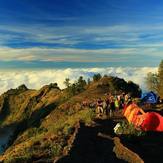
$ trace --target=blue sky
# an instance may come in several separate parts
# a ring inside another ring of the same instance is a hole
[[[66,67],[90,67],[129,66],[157,66],[163,57],[163,1],[159,0],[75,0],[0,0],[0,68],[29,68]]]

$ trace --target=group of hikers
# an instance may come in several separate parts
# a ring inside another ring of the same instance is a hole
[[[131,100],[131,96],[128,94],[122,93],[117,95],[113,95],[110,93],[108,94],[107,95],[105,99],[100,98],[98,99],[97,100],[96,107],[96,111],[97,117],[99,117],[105,115],[111,117],[114,115],[114,112],[119,110],[123,109],[126,104]]]
[[[160,114],[154,111],[148,111],[145,109],[146,110],[145,112],[143,108],[144,102],[144,98],[141,99],[141,100],[139,105],[135,100],[137,99],[133,99],[129,94],[122,93],[114,95],[110,93],[109,93],[104,96],[106,97],[96,99],[95,101],[86,101],[88,100],[83,101],[82,105],[84,108],[88,107],[94,110],[98,118],[99,117],[103,117],[104,115],[108,117],[109,118],[113,117],[115,114],[114,115],[115,111],[117,116],[118,111],[120,111],[119,113],[126,117],[127,121],[135,126],[135,128],[138,128],[145,131],[159,131],[163,132],[163,116]],[[146,102],[147,104],[151,102],[152,103],[159,104],[159,101],[156,99],[155,101],[151,95],[146,100]],[[143,104],[142,102],[143,100]]]
[[[123,109],[127,104],[128,102],[132,100],[130,94],[127,94],[123,93],[114,95],[110,93],[109,93],[104,96],[106,97],[101,98],[101,97],[92,102],[92,101],[90,102],[86,100],[85,99],[82,103],[82,105],[84,108],[87,107],[94,109],[95,109],[95,110],[97,117],[102,117],[100,116],[106,115],[108,117],[112,117],[116,111]]]

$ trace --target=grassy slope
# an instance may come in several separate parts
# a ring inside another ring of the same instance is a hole
[[[62,91],[58,89],[47,86],[38,91],[33,91],[29,90],[12,97],[9,101],[9,106],[11,105],[13,106],[8,108],[9,112],[1,123],[3,126],[8,125],[15,124],[19,127],[23,126],[23,128],[19,131],[14,140],[12,145],[6,150],[4,154],[0,156],[0,160],[5,160],[5,162],[24,162],[34,160],[45,159],[45,161],[51,160],[51,161],[60,156],[63,155],[63,150],[68,144],[72,134],[73,134],[75,126],[78,122],[82,120],[87,124],[91,123],[94,117],[94,114],[92,110],[80,107],[83,100],[87,99],[89,101],[95,100],[99,97],[104,96],[105,93],[108,93],[109,89],[108,82],[112,81],[112,78],[104,78],[97,82],[91,83],[84,92],[69,99],[65,90]]]
[[[66,99],[66,92],[57,90],[50,90],[47,94],[42,96],[42,98],[38,97],[41,91],[37,92],[38,91],[31,91],[31,95],[29,90],[24,93],[17,96],[25,96],[25,99],[17,102],[17,103],[13,102],[18,97],[10,97],[10,99],[13,103],[12,110],[5,119],[1,122],[3,127],[8,126],[14,124],[21,124],[23,120],[27,121],[27,126],[23,131],[19,133],[16,140],[13,143],[0,158],[1,160],[5,160],[7,162],[24,161],[42,158],[51,159],[53,160],[56,156],[62,155],[63,148],[67,145],[67,141],[72,133],[73,133],[74,127],[80,119],[87,123],[91,122],[94,113],[87,109],[83,110],[78,106],[80,105],[75,105],[78,100],[78,96],[77,96],[70,100]],[[34,125],[37,124],[36,119],[40,120],[40,114],[33,114],[42,109],[47,109],[52,111],[51,113],[40,121],[40,125]],[[65,108],[66,104],[67,106],[66,111]],[[17,107],[19,104],[21,107]],[[9,110],[12,108],[10,106]],[[57,104],[53,105],[50,104]]]

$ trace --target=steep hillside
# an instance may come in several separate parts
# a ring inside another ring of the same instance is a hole
[[[138,86],[133,83],[128,83],[122,79],[117,78],[113,77],[104,77],[98,81],[92,82],[88,85],[86,85],[84,90],[80,93],[74,96],[69,96],[67,89],[63,90],[59,89],[56,84],[52,84],[45,86],[39,90],[29,90],[23,85],[16,89],[12,89],[0,96],[0,109],[1,125],[1,129],[4,129],[8,127],[14,127],[13,135],[10,139],[6,148],[5,152],[0,156],[0,160],[7,162],[31,162],[36,161],[49,162],[53,162],[54,160],[68,152],[70,148],[74,137],[78,122],[81,121],[88,125],[92,124],[95,114],[93,110],[88,108],[82,107],[82,102],[85,100],[93,102],[95,100],[99,97],[105,97],[106,93],[120,91],[129,92],[135,96],[137,96],[140,94],[140,90]]]
[[[41,89],[39,91],[27,89],[24,85],[22,85],[16,89],[12,89],[3,94],[0,98],[0,106],[1,126],[9,125],[19,123],[25,120],[25,119],[34,118],[35,115],[37,111],[43,108],[45,108],[57,102],[57,99],[59,99],[61,92],[61,90],[57,87],[54,85],[45,86]],[[53,98],[50,97],[53,96]]]

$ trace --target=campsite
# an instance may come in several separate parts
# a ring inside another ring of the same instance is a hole
[[[135,129],[135,126],[129,126],[128,121],[127,121],[129,117],[124,118],[121,112],[122,111],[118,111],[113,117],[109,119],[105,117],[102,117],[95,120],[96,125],[90,126],[86,126],[83,124],[81,124],[78,135],[71,150],[69,154],[58,161],[56,163],[85,162],[90,162],[90,160],[94,162],[132,162],[141,163],[145,162],[149,163],[156,162],[162,162],[163,142],[163,130],[156,131],[157,129],[156,125],[153,124],[157,121],[155,117],[147,117],[151,118],[148,122],[151,127],[147,132],[147,130],[141,131]],[[150,104],[148,99],[151,99],[153,95],[150,96],[150,91],[148,94],[148,98],[144,102],[144,95],[141,99],[143,103]],[[157,113],[162,116],[163,116],[161,107],[162,108],[163,104],[158,104]],[[113,140],[119,137],[121,144],[118,144]],[[153,105],[157,105],[157,97],[152,102]],[[116,124],[121,124],[118,129],[115,129]],[[136,104],[130,106],[132,106],[134,109]],[[163,122],[159,121],[161,126]],[[123,148],[126,147],[129,151]],[[112,154],[114,150],[115,154]],[[147,112],[152,111],[148,110]]]
[[[163,0],[0,0],[0,163],[127,163],[163,163]]]

